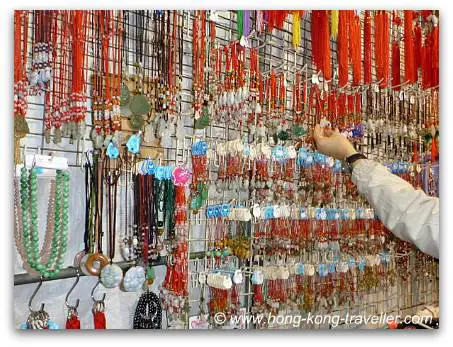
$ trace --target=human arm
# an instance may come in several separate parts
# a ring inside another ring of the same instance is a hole
[[[353,163],[352,180],[357,186],[359,192],[364,195],[379,218],[387,228],[399,238],[413,243],[422,251],[438,259],[439,253],[439,199],[427,196],[423,191],[414,189],[409,183],[388,171],[382,164],[366,159],[359,159]],[[316,126],[314,136],[318,150],[337,159],[344,160],[356,152],[351,143],[336,130],[324,130]]]

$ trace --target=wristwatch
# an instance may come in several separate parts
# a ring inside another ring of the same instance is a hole
[[[353,163],[360,159],[367,159],[367,157],[361,153],[356,153],[346,158],[345,163],[346,161],[346,166],[349,172],[352,173],[353,169]]]

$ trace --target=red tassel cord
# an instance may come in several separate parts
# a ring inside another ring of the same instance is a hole
[[[394,90],[400,90],[401,80],[401,76],[400,65],[401,63],[400,54],[399,31],[399,27],[402,22],[396,11],[393,12],[393,17],[392,21],[393,25],[393,30],[392,53],[392,75],[391,84]]]
[[[356,93],[354,97],[355,99],[355,114],[357,115],[361,115],[362,109],[362,95],[360,93]]]
[[[388,84],[389,72],[389,19],[388,15],[386,11],[378,11],[375,17],[375,51],[376,73],[377,78],[380,82],[379,84],[381,88],[385,88]]]
[[[349,14],[347,10],[339,10],[338,34],[337,45],[338,46],[337,53],[338,67],[339,83],[339,87],[344,88],[348,83],[348,75],[349,71],[348,60],[348,44],[349,40],[348,33],[348,28]]]
[[[413,10],[404,10],[404,50],[405,72],[405,82],[412,84],[417,81],[417,77],[415,68],[414,45],[413,17]]]
[[[361,85],[362,79],[362,59],[361,36],[361,24],[359,16],[355,15],[353,18],[351,15],[350,26],[350,35],[351,59],[353,75],[353,85],[356,86]]]
[[[66,329],[71,330],[75,330],[80,329],[80,322],[79,317],[75,314],[71,314],[71,315],[68,319],[67,317],[66,325]]]
[[[416,73],[417,75],[417,71],[421,68],[421,62],[422,42],[422,30],[420,25],[418,22],[418,24],[414,29],[414,54],[415,52],[414,61]]]
[[[427,33],[422,49],[422,59],[421,63],[422,77],[422,85],[423,89],[435,87],[439,85],[439,26],[438,28],[437,18],[435,18],[431,31]]]
[[[432,31],[431,36],[432,34],[432,43],[433,41],[432,48],[432,87],[437,87],[439,84],[439,29],[438,25],[435,24]]]
[[[95,311],[93,312],[94,324],[94,328],[97,329],[106,329],[106,320],[104,312],[100,311]]]
[[[312,10],[312,49],[313,61],[316,66],[318,70],[322,72],[324,79],[329,80],[331,79],[332,75],[330,60],[331,55],[330,46],[329,14],[329,11],[325,10]]]
[[[364,16],[363,42],[364,50],[364,84],[370,84],[372,80],[372,56],[371,33],[371,20],[370,11],[366,9]]]
[[[425,40],[424,44],[422,48],[422,55],[421,53],[422,59],[421,63],[422,67],[422,88],[425,89],[430,88],[432,85],[432,68],[431,70],[432,62],[432,54],[431,56],[432,50],[431,52],[432,44],[432,35],[428,34]]]
[[[338,111],[338,115],[340,118],[341,119],[345,119],[343,118],[347,115],[346,102],[346,97],[347,97],[345,93],[341,93],[338,97],[338,108],[337,106]]]
[[[348,95],[347,96],[347,111],[348,115],[353,115],[354,111],[355,104],[354,99],[354,95],[350,94]]]
[[[400,90],[401,81],[400,74],[400,47],[398,42],[394,41],[392,44],[392,87],[394,87],[394,90]]]
[[[437,140],[435,137],[433,137],[431,143],[431,161],[437,161],[438,157],[438,153]]]
[[[336,124],[337,120],[337,112],[338,104],[337,95],[336,91],[332,91],[330,95],[328,97],[328,119],[332,124]]]
[[[283,10],[268,10],[264,11],[261,12],[264,12],[264,16],[267,21],[267,28],[269,32],[272,32],[274,28],[281,29],[279,30],[283,29],[283,25],[286,18],[291,11]]]
[[[418,150],[417,149],[418,145],[417,142],[414,141],[413,144],[413,151],[412,162],[414,163],[418,163],[419,158],[418,154]]]

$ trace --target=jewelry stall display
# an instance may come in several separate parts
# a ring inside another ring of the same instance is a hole
[[[389,171],[431,196],[439,196],[439,10],[233,10],[105,10],[17,10],[14,14],[14,125],[15,156],[14,196],[16,261],[15,288],[15,317],[21,329],[227,329],[292,329],[337,328],[330,322],[312,322],[308,316],[404,314],[439,305],[438,261],[396,237],[383,225],[364,197],[360,195],[345,164],[317,151],[313,137],[314,126],[338,131],[349,139],[357,151],[384,165]],[[43,283],[53,291],[67,296],[59,301],[57,294],[44,298],[63,307],[64,316],[32,308],[32,301]],[[25,283],[39,283],[24,314],[20,295]],[[343,328],[359,328],[366,324],[344,321]],[[85,305],[82,298],[91,294],[92,304]],[[398,327],[385,322],[372,328]],[[69,295],[81,298],[70,304]],[[88,275],[87,282],[78,279]]]

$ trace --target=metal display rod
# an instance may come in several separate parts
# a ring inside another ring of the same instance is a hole
[[[40,282],[41,280],[40,275],[34,275],[27,273],[23,273],[19,274],[14,274],[14,286]],[[75,267],[69,267],[61,270],[57,276],[52,278],[47,279],[43,279],[43,282],[77,277],[77,272]],[[115,263],[117,265],[123,270],[127,270],[131,267],[136,265],[136,261],[124,261]],[[154,266],[167,265],[167,257],[165,256],[163,257],[159,257],[158,259],[149,261],[150,265]],[[191,259],[199,258],[203,258],[206,252],[196,252],[191,254]],[[79,271],[81,277],[86,275]]]

